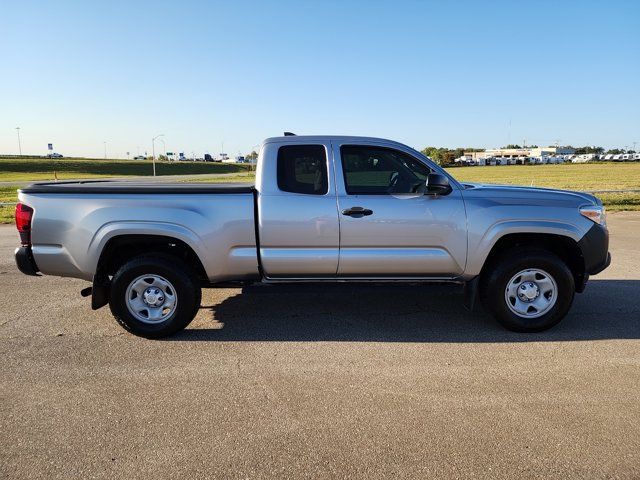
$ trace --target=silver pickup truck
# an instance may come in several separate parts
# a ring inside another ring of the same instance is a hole
[[[589,275],[598,273],[610,264],[604,206],[590,194],[545,189],[460,183],[422,154],[400,143],[374,138],[334,136],[285,136],[266,139],[261,146],[255,184],[167,184],[96,181],[37,183],[20,190],[15,220],[22,242],[15,255],[19,270],[28,275],[42,274],[81,278],[93,283],[80,293],[91,297],[94,310],[108,304],[118,323],[134,334],[150,338],[168,336],[188,326],[200,306],[201,288],[253,282],[454,282],[464,285],[464,303],[471,309],[479,298],[487,310],[506,328],[523,332],[541,331],[558,323],[569,311],[575,292],[583,292]]]

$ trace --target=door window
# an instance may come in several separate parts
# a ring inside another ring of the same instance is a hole
[[[355,195],[360,194],[376,195],[381,194],[408,194],[425,192],[427,176],[431,172],[430,168],[410,155],[400,151],[388,148],[371,146],[356,146],[346,145],[341,147],[342,164],[347,194]]]
[[[328,191],[327,157],[325,147],[321,145],[292,145],[280,147],[278,151],[277,164],[277,175],[278,187],[281,191],[304,194],[325,195]]]

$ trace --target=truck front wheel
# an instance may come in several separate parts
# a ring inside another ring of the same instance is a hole
[[[565,263],[556,255],[545,250],[530,248],[510,251],[493,263],[481,279],[481,298],[485,307],[501,325],[510,330],[521,332],[538,332],[551,328],[562,320],[570,309],[575,291],[574,277]]]
[[[148,254],[133,258],[120,267],[113,277],[111,284],[110,299],[110,308],[116,320],[126,329],[136,335],[147,338],[162,338],[173,334],[185,328],[193,319],[200,305],[201,289],[195,276],[187,266],[177,258]]]

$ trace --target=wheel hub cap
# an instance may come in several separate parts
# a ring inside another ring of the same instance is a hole
[[[518,289],[518,295],[520,299],[524,301],[529,302],[533,301],[534,299],[538,297],[540,291],[538,285],[533,282],[523,282]]]
[[[505,300],[508,307],[513,313],[520,317],[527,318],[537,318],[543,315],[553,308],[557,300],[558,294],[558,288],[555,280],[549,273],[540,269],[535,268],[523,270],[514,275],[507,284],[505,291]]]
[[[126,302],[129,312],[138,320],[145,323],[154,324],[162,322],[168,319],[176,310],[178,299],[174,286],[166,279],[156,274],[150,274],[148,275],[143,275],[133,280],[129,285],[126,292]]]
[[[162,295],[161,291],[157,288],[147,288],[143,294],[143,300],[147,305],[154,306],[158,306],[162,305],[164,301],[164,297]]]

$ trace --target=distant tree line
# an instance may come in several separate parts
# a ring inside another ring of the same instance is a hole
[[[637,153],[636,151],[631,149],[627,150],[623,149],[619,149],[615,148],[617,149],[610,149],[606,151],[606,154],[633,154]]]
[[[513,149],[532,148],[538,148],[538,146],[537,145],[521,146],[517,144],[509,144],[500,148],[503,149]]]
[[[454,160],[464,154],[464,152],[482,152],[486,149],[478,148],[464,148],[460,147],[453,149],[442,147],[426,147],[420,152],[422,153],[430,158],[439,165],[445,166],[454,164]]]
[[[603,154],[606,150],[602,147],[591,146],[575,147],[571,147],[571,146],[568,148],[574,148],[576,154]],[[606,152],[609,153],[615,153],[613,152]]]
[[[576,154],[633,154],[638,152],[632,149],[621,149],[617,148],[605,150],[603,147],[591,146],[576,147],[568,146],[568,148],[573,148]]]

